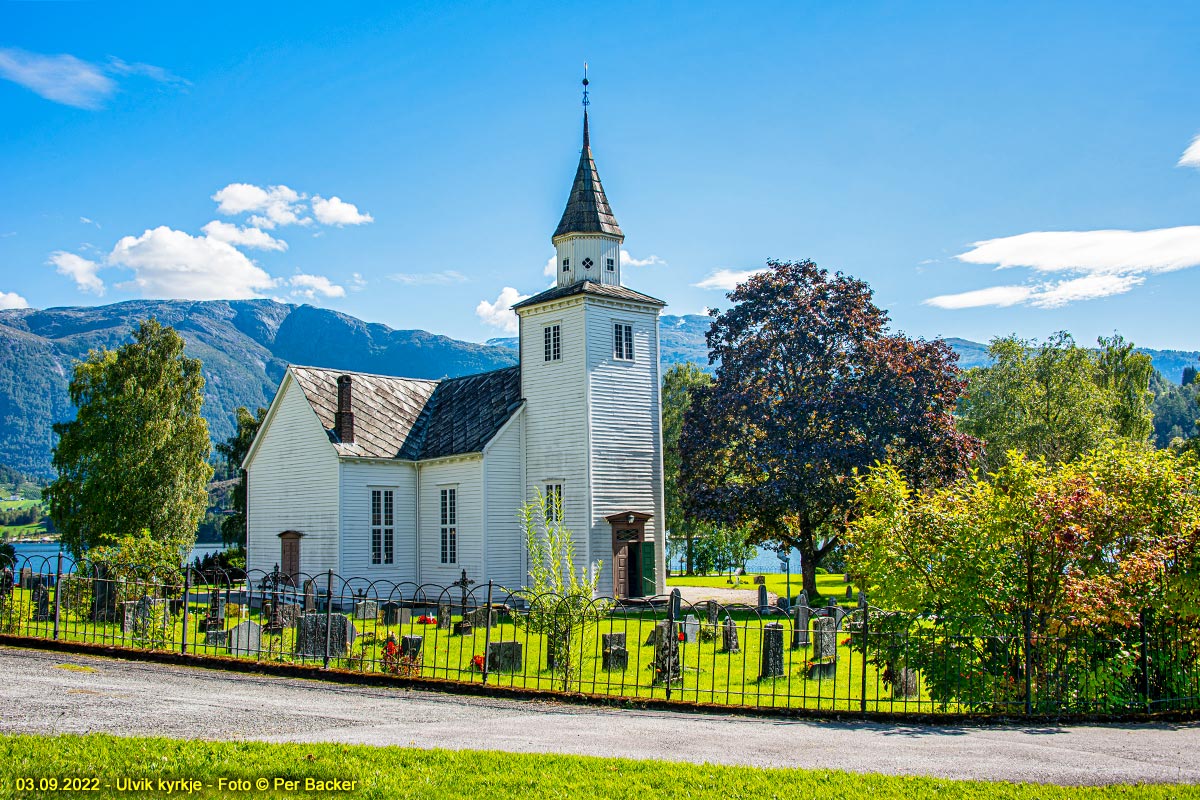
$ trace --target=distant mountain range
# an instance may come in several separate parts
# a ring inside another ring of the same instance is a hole
[[[232,433],[234,409],[241,404],[250,408],[268,405],[288,363],[424,378],[453,377],[517,364],[516,338],[495,338],[481,345],[417,330],[397,330],[326,309],[260,300],[234,301],[128,301],[107,306],[0,310],[0,463],[38,477],[51,475],[52,423],[73,416],[67,390],[73,362],[86,356],[90,349],[119,346],[139,321],[152,316],[176,329],[186,339],[188,355],[202,359],[206,381],[205,414],[214,440],[223,440]],[[661,317],[661,358],[665,365],[691,361],[707,367],[705,335],[711,319],[700,315]],[[1200,363],[1200,351],[1148,351],[1157,369],[1177,384],[1185,366]],[[987,364],[987,346],[962,339],[948,339],[964,368]]]

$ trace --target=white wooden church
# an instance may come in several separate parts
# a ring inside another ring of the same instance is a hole
[[[585,105],[582,152],[565,210],[551,240],[557,251],[557,285],[513,306],[520,323],[519,366],[458,378],[435,381],[290,365],[244,462],[248,483],[248,569],[312,575],[331,569],[343,576],[448,585],[465,569],[470,578],[514,588],[526,585],[527,555],[517,510],[537,490],[559,499],[564,524],[574,533],[578,567],[603,562],[599,592],[623,598],[664,593],[662,450],[658,318],[664,302],[622,286],[621,246],[624,236],[608,204],[591,151]]]

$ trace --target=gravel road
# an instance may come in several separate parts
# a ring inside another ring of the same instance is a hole
[[[1045,782],[1075,785],[1145,782],[1200,782],[1200,724],[1093,725],[1064,727],[940,727],[894,724],[796,721],[720,715],[621,710],[540,702],[463,697],[435,692],[336,685],[331,683],[0,647],[1,731],[8,733],[106,733],[191,738],[343,743],[561,753],[780,767],[803,767],[969,779]]]

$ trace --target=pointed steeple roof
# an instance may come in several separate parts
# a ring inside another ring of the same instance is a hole
[[[623,235],[607,201],[590,148],[588,118],[586,108],[584,115],[583,146],[577,171],[565,209],[559,224],[552,238],[571,233],[602,233],[623,239]]]

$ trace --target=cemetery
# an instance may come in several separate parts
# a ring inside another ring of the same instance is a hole
[[[837,712],[1018,714],[1025,713],[1123,713],[1194,708],[1200,691],[1200,666],[1187,637],[1165,638],[1156,630],[1129,643],[1106,640],[1040,642],[1026,650],[1019,630],[967,641],[943,635],[936,619],[912,620],[870,607],[863,594],[847,605],[843,596],[796,597],[769,605],[762,585],[759,604],[684,603],[678,593],[633,603],[600,597],[582,615],[556,616],[553,598],[534,598],[463,578],[448,587],[371,584],[328,574],[303,581],[279,580],[279,574],[239,576],[194,573],[171,585],[123,582],[34,571],[23,581],[0,582],[0,628],[6,634],[123,647],[381,673],[437,681],[484,682],[494,686],[695,703]],[[1119,685],[1096,664],[1124,652],[1126,680]],[[988,671],[967,651],[988,653],[1000,670]]]

